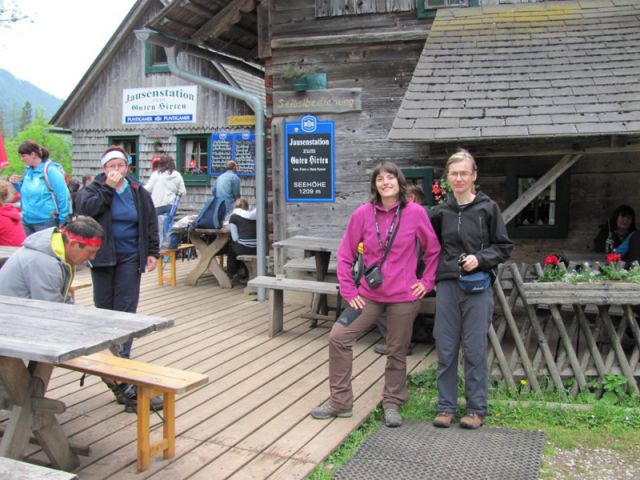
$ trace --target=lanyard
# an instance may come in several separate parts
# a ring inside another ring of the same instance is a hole
[[[377,240],[380,248],[383,252],[385,259],[387,253],[390,248],[392,240],[392,233],[394,229],[395,223],[398,218],[400,210],[400,205],[398,205],[392,219],[386,239],[384,248],[382,244],[379,225],[377,217],[377,208],[374,207],[374,212]]]

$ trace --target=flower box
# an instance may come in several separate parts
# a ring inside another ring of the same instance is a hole
[[[523,284],[523,292],[528,304],[580,304],[603,305],[640,305],[640,285],[635,283],[615,281],[604,281],[600,282],[572,284],[564,282],[535,282]]]

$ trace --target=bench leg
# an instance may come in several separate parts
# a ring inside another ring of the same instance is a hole
[[[171,286],[174,287],[177,285],[176,278],[176,251],[172,251],[169,255],[170,259],[170,278]]]
[[[150,465],[150,398],[147,389],[137,386],[137,465],[138,471],[144,471],[148,469]]]
[[[164,261],[162,255],[160,255],[157,262],[157,266],[158,286],[161,287],[163,286],[163,265]]]
[[[270,315],[270,322],[269,337],[273,337],[283,330],[283,290],[270,289],[270,302],[271,306]]]
[[[164,393],[164,402],[163,411],[164,417],[163,434],[164,438],[163,439],[166,443],[166,447],[163,452],[163,458],[168,459],[175,457],[175,393]]]

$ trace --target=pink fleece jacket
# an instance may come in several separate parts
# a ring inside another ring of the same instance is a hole
[[[392,303],[409,302],[417,300],[410,287],[417,282],[416,272],[418,261],[417,254],[417,241],[419,241],[423,254],[425,269],[421,280],[427,292],[434,288],[438,256],[440,252],[440,244],[423,207],[415,203],[408,203],[402,210],[399,229],[382,269],[383,284],[376,289],[371,289],[363,278],[360,284],[357,288],[351,274],[351,268],[357,254],[357,249],[360,242],[364,242],[364,262],[367,267],[374,263],[380,263],[383,253],[377,240],[375,221],[375,208],[377,213],[381,241],[384,246],[396,206],[387,211],[381,206],[368,203],[356,209],[349,220],[346,230],[337,253],[337,271],[341,296],[349,302],[359,295],[377,302]]]

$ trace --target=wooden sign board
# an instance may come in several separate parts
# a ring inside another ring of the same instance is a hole
[[[312,90],[298,93],[294,92],[273,92],[273,115],[286,115],[302,113],[341,113],[355,111],[362,111],[362,89],[358,88],[351,89],[342,89]]]

